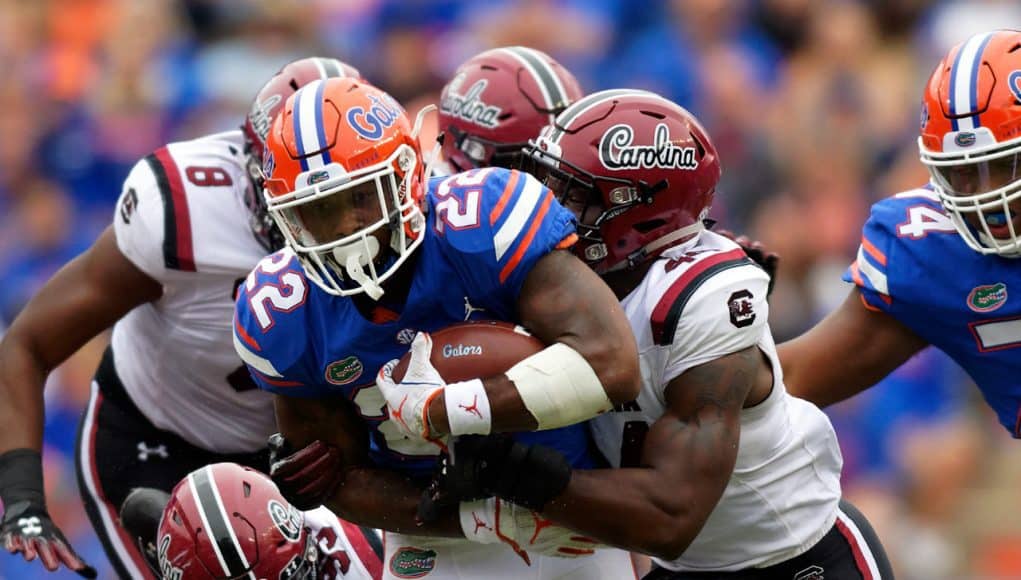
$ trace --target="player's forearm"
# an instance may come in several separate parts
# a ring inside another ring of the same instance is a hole
[[[4,425],[0,432],[0,453],[19,448],[41,450],[43,429],[44,406],[43,393],[44,380],[48,370],[15,334],[8,334],[0,344],[0,368],[2,372],[0,379],[0,425]]]
[[[342,482],[326,506],[343,519],[357,524],[405,534],[451,537],[463,537],[459,520],[455,511],[429,524],[423,524],[417,521],[416,516],[422,489],[405,476],[395,472],[366,466],[349,468]]]
[[[569,487],[559,496],[550,501],[543,511],[543,515],[558,523],[608,544],[666,559],[674,559],[680,556],[700,531],[710,511],[701,504],[693,485],[673,485],[666,482],[654,469],[633,468],[627,469],[574,470]]]
[[[558,342],[516,363],[502,375],[485,379],[448,384],[439,395],[432,400],[429,407],[430,431],[434,436],[449,433],[456,435],[517,431],[554,429],[586,421],[612,408],[612,403],[597,374],[582,354],[568,345]]]

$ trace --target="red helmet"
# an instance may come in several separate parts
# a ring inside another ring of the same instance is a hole
[[[263,170],[267,209],[282,231],[288,246],[295,252],[308,277],[328,294],[346,296],[364,292],[376,300],[384,293],[381,284],[397,271],[423,239],[424,166],[417,134],[401,105],[385,92],[363,81],[343,78],[313,81],[291,96],[276,117],[268,136]]]
[[[579,243],[574,246],[576,253],[599,273],[635,266],[700,231],[712,201],[721,172],[718,155],[706,132],[691,113],[674,103],[651,92],[629,89],[618,89],[599,92],[583,98],[558,115],[528,150],[537,165],[536,172],[579,219]]]
[[[195,470],[176,486],[164,511],[157,535],[158,560],[162,578],[178,580],[246,578],[281,580],[315,579],[318,550],[314,539],[304,524],[304,514],[286,501],[268,476],[254,470],[231,463],[218,463]]]
[[[933,187],[961,237],[974,250],[983,254],[1021,255],[1021,209],[1015,201],[1021,199],[1021,49],[1021,32],[1011,29],[977,34],[952,48],[930,77],[923,100],[919,148],[922,162],[929,168]]]
[[[442,92],[439,114],[439,128],[444,135],[443,150],[447,161],[458,171],[494,165],[515,168],[522,149],[561,111],[583,95],[574,76],[550,56],[537,50],[517,46],[488,50],[473,57],[460,66]]]
[[[313,80],[338,77],[363,78],[357,69],[337,59],[320,57],[310,57],[293,61],[287,64],[270,79],[256,95],[242,128],[245,138],[248,157],[248,171],[256,186],[246,197],[246,203],[252,215],[251,225],[256,236],[268,250],[275,251],[283,246],[283,239],[267,212],[262,193],[262,185],[258,169],[262,167],[266,138],[275,115],[282,109],[288,97]]]

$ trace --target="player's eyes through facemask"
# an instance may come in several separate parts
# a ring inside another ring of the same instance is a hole
[[[350,235],[387,219],[387,214],[384,210],[387,205],[386,197],[391,195],[386,184],[387,180],[382,180],[383,187],[377,189],[377,180],[371,180],[367,182],[285,211],[289,213],[288,219],[300,226],[302,243],[309,245],[317,245],[329,243]]]
[[[933,167],[933,175],[939,185],[949,193],[959,195],[973,195],[995,190],[1005,186],[1021,178],[1021,154],[1013,154],[991,160],[964,165],[942,166]]]

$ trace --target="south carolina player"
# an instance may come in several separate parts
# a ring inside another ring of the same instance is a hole
[[[377,532],[342,521],[324,507],[302,513],[289,503],[267,476],[252,469],[231,463],[218,463],[200,468],[189,474],[169,493],[149,488],[138,488],[129,495],[122,514],[128,527],[134,522],[141,522],[146,529],[138,532],[153,544],[146,547],[161,578],[183,580],[250,577],[271,579],[377,580],[381,577],[380,538]]]
[[[559,427],[634,397],[638,386],[637,355],[623,313],[609,289],[565,248],[574,241],[574,220],[535,179],[520,172],[491,167],[425,182],[417,136],[401,107],[389,95],[360,81],[333,79],[308,85],[288,100],[267,138],[266,189],[268,207],[283,231],[289,248],[265,258],[246,280],[237,301],[235,345],[261,387],[276,394],[277,421],[283,435],[297,446],[319,439],[343,450],[344,477],[326,505],[347,520],[392,531],[386,538],[385,578],[622,578],[633,574],[627,553],[614,550],[592,551],[592,542],[535,517],[530,511],[495,502],[471,506],[430,526],[421,526],[415,516],[421,486],[437,462],[443,434]],[[428,332],[471,318],[492,318],[520,322],[551,347],[518,364],[516,384],[505,375],[446,386],[433,381]],[[591,467],[586,429],[575,426],[521,436],[559,448],[576,466]],[[413,341],[414,356],[402,384],[389,386],[409,397],[390,411],[374,379],[386,362],[402,355]],[[574,560],[545,557],[544,553],[585,556]]]
[[[875,204],[864,228],[857,258],[843,277],[856,285],[842,305],[806,334],[779,346],[791,391],[820,405],[837,402],[866,389],[929,344],[940,348],[968,372],[1005,429],[1015,438],[1021,437],[1021,301],[1010,297],[1021,285],[1021,270],[1017,259],[1021,254],[1021,104],[1021,32],[1010,29],[977,34],[951,49],[932,74],[924,92],[919,145],[922,162],[930,169],[930,185],[896,194]]]
[[[308,58],[286,65],[260,92],[242,130],[167,145],[137,163],[126,180],[111,224],[88,251],[68,264],[48,282],[18,316],[0,344],[0,494],[6,507],[0,535],[8,548],[32,560],[37,554],[46,568],[53,571],[62,564],[85,575],[92,572],[70,548],[46,511],[40,458],[43,418],[42,388],[47,374],[94,336],[113,325],[112,342],[96,374],[92,394],[80,426],[77,461],[79,485],[88,514],[119,576],[141,579],[148,572],[132,541],[117,522],[118,507],[132,487],[147,486],[168,490],[188,472],[209,462],[230,460],[267,469],[265,441],[274,428],[271,397],[257,389],[230,344],[234,289],[260,258],[280,244],[250,176],[250,166],[260,166],[262,141],[273,115],[296,88],[316,78],[359,75],[354,69],[334,59]]]
[[[737,244],[703,228],[721,171],[716,150],[702,127],[686,110],[653,93],[622,88],[588,95],[560,114],[530,150],[546,183],[578,217],[581,240],[575,250],[620,296],[639,346],[643,384],[640,396],[589,422],[599,448],[617,470],[567,470],[565,462],[535,461],[522,444],[490,439],[467,445],[454,442],[454,461],[437,482],[439,495],[468,474],[488,491],[542,511],[542,515],[602,541],[655,556],[656,568],[646,578],[891,578],[885,556],[868,523],[851,506],[841,505],[839,479],[842,462],[833,428],[818,407],[787,395],[768,324],[767,275],[749,260]],[[529,478],[510,485],[498,473],[529,473]],[[536,492],[536,477],[549,482],[541,492]]]
[[[487,50],[474,56],[462,64],[442,90],[438,114],[440,131],[443,135],[442,150],[445,160],[454,172],[463,172],[473,168],[495,166],[517,169],[523,147],[562,110],[582,96],[578,83],[569,71],[546,53],[526,47],[512,46]]]

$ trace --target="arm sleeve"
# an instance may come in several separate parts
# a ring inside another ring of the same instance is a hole
[[[164,230],[164,210],[161,192],[149,162],[143,159],[134,166],[124,183],[121,194],[115,206],[114,223],[114,230],[119,250],[139,269],[158,281],[165,280],[168,273],[163,254]]]
[[[486,290],[483,295],[489,295],[491,301],[514,303],[528,274],[537,261],[555,249],[569,246],[575,237],[575,217],[559,204],[550,190],[527,173],[499,168],[490,168],[458,175],[470,178],[481,170],[486,172],[480,186],[474,188],[457,185],[459,176],[448,178],[446,186],[439,182],[433,208],[434,219],[438,225],[450,210],[445,200],[454,197],[467,201],[473,190],[479,192],[478,225],[472,228],[454,229],[443,223],[440,227],[452,263],[474,286]]]
[[[743,266],[720,272],[701,285],[688,299],[684,305],[672,343],[667,345],[668,353],[663,378],[664,384],[691,368],[758,344],[764,332],[768,332],[767,324],[769,313],[766,297],[768,285],[768,276],[755,266]]]
[[[300,397],[323,397],[322,382],[314,371],[314,352],[309,343],[310,330],[306,328],[309,287],[293,254],[284,250],[263,259],[240,286],[235,306],[233,326],[233,340],[235,349],[248,368],[257,386],[263,390],[282,395]],[[273,309],[270,295],[283,296],[294,301],[287,303],[289,310]]]
[[[895,215],[892,208],[877,203],[872,209],[870,217],[863,227],[862,236],[855,260],[847,269],[842,277],[845,281],[854,283],[858,289],[865,305],[868,309],[890,312],[894,299],[894,295],[890,278],[890,259],[896,237]]]

